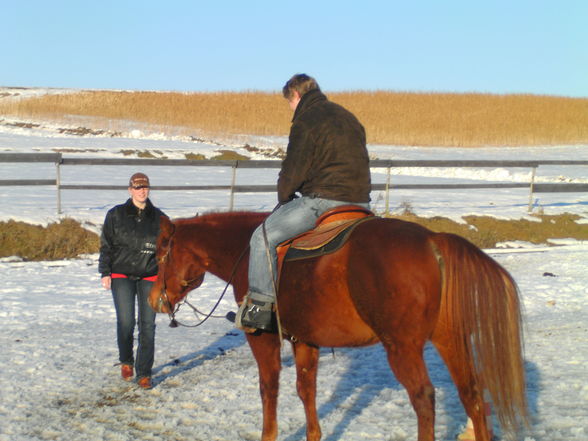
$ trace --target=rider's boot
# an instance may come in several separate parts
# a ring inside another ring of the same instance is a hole
[[[248,294],[240,306],[236,315],[236,327],[244,330],[247,332],[253,332],[257,329],[267,331],[271,331],[274,329],[273,318],[273,303],[254,299]]]

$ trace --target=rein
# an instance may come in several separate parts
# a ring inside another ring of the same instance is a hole
[[[249,244],[241,253],[233,267],[231,274],[221,294],[209,313],[204,313],[187,301],[187,294],[182,302],[178,303],[172,311],[168,315],[170,319],[170,323],[169,326],[173,328],[180,326],[191,328],[199,327],[203,324],[210,318],[226,318],[226,316],[214,316],[213,314],[220,304],[226,293],[228,288],[231,284],[236,273],[238,266],[249,248]],[[194,314],[204,316],[202,320],[196,324],[192,325],[185,324],[179,321],[175,317],[175,315],[183,304],[187,304],[192,310]],[[165,279],[165,266],[162,269],[162,292],[160,295],[159,300],[162,304],[164,300],[169,305],[171,311],[171,303],[167,293]],[[171,239],[166,252],[161,259],[161,263],[165,263],[166,258],[168,257],[171,251]],[[190,286],[190,283],[198,279],[193,279],[185,282],[185,286]],[[161,297],[165,295],[165,300]]]
[[[232,280],[232,277],[226,285],[224,289],[216,303],[208,314],[203,313],[185,299],[180,303],[177,304],[177,306],[173,312],[169,314],[170,320],[169,328],[170,327],[174,328],[180,326],[191,328],[199,327],[204,323],[210,318],[225,318],[225,316],[219,316],[221,315],[214,316],[213,314],[219,305],[223,298]],[[179,321],[175,317],[175,315],[183,304],[187,305],[191,308],[195,315],[205,316],[201,321],[196,324],[192,325],[188,325]]]

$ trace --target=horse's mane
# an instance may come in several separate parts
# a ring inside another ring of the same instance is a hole
[[[233,223],[234,220],[242,223],[249,222],[260,223],[270,214],[267,212],[239,211],[221,212],[216,211],[197,215],[189,218],[182,218],[174,219],[173,223],[177,226],[208,225],[213,226],[221,224]]]

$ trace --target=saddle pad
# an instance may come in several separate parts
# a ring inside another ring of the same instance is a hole
[[[325,245],[336,237],[340,233],[358,220],[370,216],[374,216],[373,212],[360,206],[352,205],[343,205],[327,211],[317,219],[315,228],[309,231],[303,233],[279,245],[281,246],[289,244],[291,248],[307,250],[311,250],[319,248]]]
[[[303,233],[278,245],[276,250],[278,259],[278,274],[280,274],[282,266],[285,260],[294,260],[308,258],[330,253],[335,251],[341,247],[355,226],[365,220],[374,218],[375,216],[371,211],[360,206],[350,205],[346,205],[337,207],[324,213],[317,221],[317,226],[312,230]]]
[[[304,250],[311,250],[319,248],[325,245],[332,240],[343,231],[359,219],[344,219],[335,221],[320,225],[311,231],[304,234],[293,239],[289,248],[294,248]]]
[[[308,247],[291,245],[290,247],[284,247],[283,258],[282,262],[305,259],[309,258],[316,257],[335,252],[344,245],[356,226],[366,221],[377,218],[374,216],[369,216],[349,221],[344,221],[338,222],[329,232],[324,234],[329,234],[328,240],[318,241]]]

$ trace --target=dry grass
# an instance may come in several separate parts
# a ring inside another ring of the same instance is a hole
[[[49,95],[8,103],[0,103],[0,112],[25,117],[59,117],[63,115],[83,115],[101,117],[110,119],[131,120],[154,125],[190,127],[204,134],[249,134],[272,135],[287,133],[291,116],[285,101],[277,94],[255,92],[233,93],[190,93],[128,92],[92,91],[75,94]]]
[[[0,222],[0,257],[17,256],[29,261],[56,260],[76,257],[83,254],[99,252],[99,236],[83,228],[77,220],[65,219],[58,223],[54,223],[44,227],[11,220],[6,222]]]
[[[588,143],[588,99],[530,95],[457,94],[391,92],[385,91],[367,92],[328,93],[329,98],[353,111],[366,127],[369,143],[376,144],[434,146],[478,146],[555,145]],[[284,99],[278,93],[249,92],[187,93],[91,91],[74,94],[49,95],[17,101],[0,102],[0,113],[25,118],[62,118],[68,115],[84,115],[116,120],[130,120],[167,127],[186,127],[206,136],[213,136],[221,134],[287,135],[292,115]]]
[[[339,94],[335,100],[353,110],[366,126],[371,142],[378,144],[430,146],[480,146],[489,145],[500,146],[574,144],[588,142],[588,99],[583,99],[530,95],[450,94],[428,94],[376,92]]]
[[[499,243],[517,240],[537,244],[545,244],[551,239],[574,238],[580,240],[588,240],[588,229],[583,225],[576,222],[581,217],[566,213],[559,215],[533,215],[537,220],[522,219],[516,220],[502,220],[486,216],[466,216],[462,219],[467,223],[459,223],[443,217],[420,218],[407,211],[405,215],[391,216],[420,224],[435,232],[446,232],[459,235],[467,239],[481,248],[493,248]]]
[[[494,248],[497,243],[516,240],[540,244],[555,238],[575,238],[581,240],[588,240],[588,229],[583,225],[577,223],[579,216],[567,214],[554,216],[538,215],[536,221],[522,220],[500,220],[489,217],[469,216],[464,219],[468,224],[458,223],[443,217],[419,218],[408,210],[403,214],[394,217],[418,223],[434,231],[454,233],[466,238],[481,248]],[[99,252],[99,236],[86,230],[78,222],[68,219],[45,227],[12,221],[0,222],[0,257],[19,256],[26,260],[57,260],[76,257],[82,254]]]

